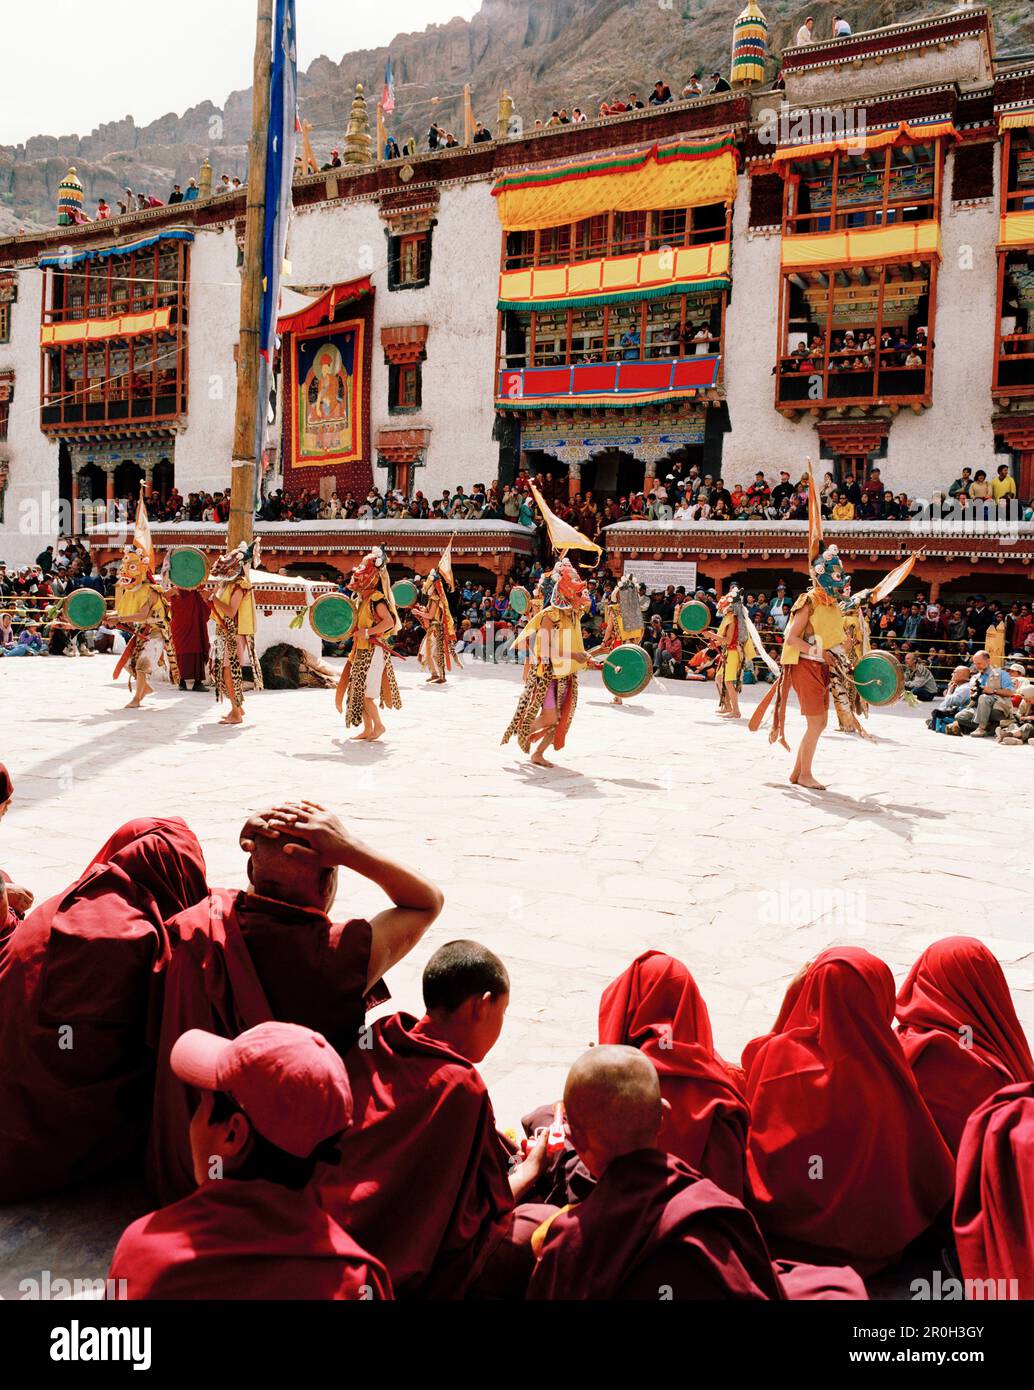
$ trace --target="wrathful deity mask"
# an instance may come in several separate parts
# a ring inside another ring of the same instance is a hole
[[[352,572],[349,582],[351,587],[361,594],[367,595],[385,587],[386,559],[383,551],[377,550],[367,553]]]
[[[590,598],[587,584],[570,561],[564,558],[555,567],[553,572],[554,586],[551,601],[554,606],[562,608],[569,608],[575,612],[582,612],[590,606]]]
[[[812,566],[812,573],[816,581],[825,592],[835,599],[841,596],[848,581],[836,547],[832,545],[816,559]]]

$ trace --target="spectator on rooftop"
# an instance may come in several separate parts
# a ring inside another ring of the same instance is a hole
[[[183,201],[192,201],[197,199],[199,195],[199,189],[196,180],[191,178],[183,195]]]
[[[808,16],[798,30],[796,34],[795,45],[800,46],[811,44],[814,40],[814,17]]]
[[[832,19],[832,37],[839,38],[852,35],[852,28],[849,22],[843,17],[835,14]]]
[[[651,105],[658,105],[667,103],[672,101],[672,96],[669,86],[661,80],[658,80],[648,100]],[[637,101],[635,105],[640,106],[643,105]]]
[[[714,94],[731,91],[731,84],[717,71],[711,74],[712,85],[709,94]]]
[[[168,200],[169,205],[180,204],[183,200],[183,194],[181,186],[177,183],[173,187]]]

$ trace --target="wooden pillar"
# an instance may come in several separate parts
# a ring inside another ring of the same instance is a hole
[[[79,521],[80,517],[79,498],[79,471],[73,466],[71,476],[71,533],[74,537],[80,533]]]
[[[106,491],[106,503],[109,510],[115,499],[115,485],[114,466],[109,465],[104,468],[105,473]]]

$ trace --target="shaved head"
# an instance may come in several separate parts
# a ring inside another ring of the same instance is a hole
[[[656,1147],[663,1114],[659,1077],[651,1061],[638,1049],[626,1046],[607,1045],[593,1048],[583,1054],[571,1068],[565,1088],[564,1103],[575,1146],[594,1174],[598,1177],[614,1158],[637,1150]]]
[[[321,864],[308,850],[307,841],[282,830],[276,839],[263,834],[270,812],[266,811],[250,817],[240,832],[240,842],[251,842],[248,864],[248,876],[253,889],[259,894],[279,901],[329,912],[336,895],[337,871]],[[302,852],[287,852],[287,846],[302,846]]]

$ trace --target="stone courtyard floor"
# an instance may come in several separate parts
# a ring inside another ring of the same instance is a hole
[[[595,673],[585,678],[561,772],[528,768],[515,745],[498,746],[520,691],[517,668],[469,665],[444,687],[427,686],[412,659],[397,667],[405,708],[385,715],[389,736],[381,745],[350,744],[330,691],[267,692],[248,699],[249,724],[240,730],[218,727],[214,698],[160,688],[149,709],[127,712],[125,686],[112,684],[110,658],[0,661],[0,755],[16,782],[16,803],[0,827],[0,864],[43,899],[66,885],[122,821],[141,815],[183,815],[203,842],[211,884],[243,886],[245,862],[236,841],[247,812],[277,800],[307,796],[335,810],[358,835],[421,869],[446,892],[446,909],[423,942],[389,977],[394,1007],[420,1013],[420,969],[435,946],[458,936],[476,938],[503,956],[512,977],[512,1000],[503,1036],[482,1067],[501,1127],[517,1126],[521,1113],[558,1095],[569,1063],[593,1038],[600,990],[638,954],[649,946],[672,953],[690,966],[709,1006],[718,1050],[729,1058],[771,1025],[786,985],[804,961],[834,942],[862,944],[887,960],[899,982],[921,948],[942,935],[979,935],[1001,959],[1027,1033],[1034,1037],[1034,914],[1030,867],[1034,828],[1034,748],[934,737],[922,723],[928,706],[871,713],[872,745],[832,732],[821,743],[815,771],[830,784],[826,794],[797,791],[785,781],[792,759],[766,737],[717,719],[712,686],[656,681],[636,700],[615,708]],[[19,1278],[36,1272],[99,1275],[122,1224],[147,1206],[142,1193],[125,1190],[97,1198],[69,1197],[0,1210],[0,1296],[16,1297]],[[370,914],[384,901],[368,883],[348,875],[341,880],[336,917]],[[793,743],[803,727],[794,707],[787,725]],[[742,697],[747,715],[764,687],[752,687]]]

